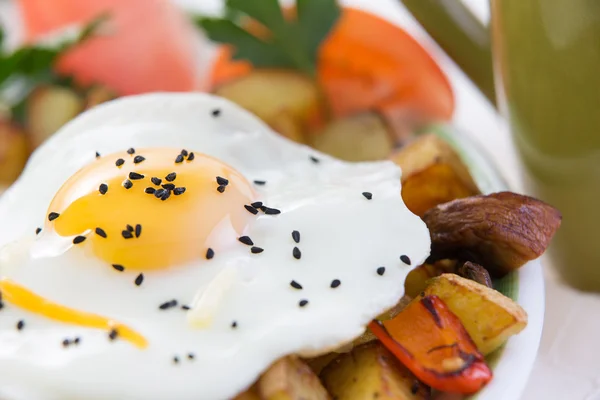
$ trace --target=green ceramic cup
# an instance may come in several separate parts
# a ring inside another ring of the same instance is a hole
[[[491,29],[485,27],[457,0],[401,0],[439,44],[461,67],[493,103],[498,103],[501,110],[507,117],[526,172],[524,177],[530,192],[557,207],[563,213],[563,223],[550,249],[553,263],[566,283],[583,290],[600,291],[600,213],[600,0],[491,0]]]

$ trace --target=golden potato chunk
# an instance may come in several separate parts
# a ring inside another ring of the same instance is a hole
[[[257,392],[262,400],[326,400],[330,398],[327,392],[311,368],[295,356],[290,356],[281,359],[275,363],[262,375],[257,384]]]
[[[369,399],[388,400],[417,400],[430,398],[430,389],[418,381],[411,372],[407,369],[377,340],[357,347],[350,353],[344,354],[327,366],[320,375],[323,383],[333,398],[339,400],[365,400]]]
[[[61,127],[80,113],[83,109],[83,100],[73,91],[69,89],[57,86],[43,86],[36,89],[30,96],[27,101],[26,116],[26,124],[27,131],[30,135],[30,139],[33,149],[37,147],[54,133]]]
[[[454,258],[472,261],[485,267],[492,276],[501,276],[520,267],[527,262],[541,256],[549,245],[551,240],[561,223],[561,214],[557,209],[537,199],[510,192],[500,192],[482,196],[474,196],[449,202],[435,207],[427,211],[422,217],[430,231],[431,241],[431,259],[446,258]]]
[[[86,110],[95,106],[114,99],[117,97],[116,93],[105,86],[94,86],[86,93],[85,100],[85,108]]]
[[[11,184],[20,174],[27,160],[29,153],[27,138],[24,132],[15,125],[7,121],[0,121],[0,187]]]
[[[425,295],[437,295],[460,320],[481,353],[485,355],[489,354],[502,345],[509,337],[518,333],[524,329],[527,324],[527,314],[524,309],[511,299],[495,290],[471,280],[463,278],[454,274],[444,274],[432,279],[425,290]]]
[[[437,205],[456,199],[479,194],[480,192],[470,173],[458,154],[448,143],[433,134],[428,134],[419,137],[392,155],[390,159],[402,168],[402,196],[408,208],[417,215],[421,216],[429,209]]]
[[[236,396],[233,400],[261,400],[260,396],[259,396],[255,385],[243,392]]]
[[[312,125],[318,123],[322,117],[322,99],[318,88],[315,82],[309,78],[299,73],[281,70],[263,70],[254,70],[246,76],[224,84],[216,89],[214,93],[232,101],[256,115],[278,132],[288,138],[301,143],[305,143],[305,134]]]
[[[310,134],[310,145],[323,152],[346,161],[372,161],[386,159],[392,150],[393,142],[388,128],[381,117],[374,113],[361,113],[332,121],[322,130]]]

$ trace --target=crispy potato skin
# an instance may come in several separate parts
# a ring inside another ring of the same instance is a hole
[[[310,144],[316,149],[346,161],[369,161],[382,160],[388,157],[393,147],[392,135],[382,118],[374,113],[361,113],[332,121],[322,130],[310,134]]]
[[[295,356],[289,356],[279,360],[270,367],[261,377],[257,383],[257,391],[261,400],[330,400],[329,395],[311,368]]]
[[[443,140],[433,134],[428,134],[419,137],[392,155],[390,159],[402,168],[402,196],[408,208],[417,215],[422,216],[429,209],[443,203],[456,199],[481,194],[468,170],[455,150]]]
[[[502,345],[509,337],[518,333],[524,329],[527,324],[527,314],[524,309],[511,299],[493,289],[473,281],[454,274],[443,274],[438,277],[432,279],[424,292],[425,295],[434,295],[439,297],[460,320],[481,353],[485,355],[489,354]]]
[[[23,130],[7,121],[0,120],[0,186],[12,183],[20,174],[26,162],[29,155],[28,143],[27,138]]]
[[[391,400],[422,400],[430,398],[430,389],[418,381],[411,372],[407,369],[379,342],[371,342],[354,348],[350,353],[341,355],[324,369],[320,376],[325,386],[333,398],[339,400],[363,400],[368,399]]]
[[[278,132],[289,139],[302,143],[306,142],[306,132],[314,126],[318,126],[322,123],[323,115],[323,102],[321,94],[315,82],[309,78],[295,72],[280,70],[261,69],[253,71],[245,76],[224,84],[215,89],[214,93],[234,102],[253,113]]]
[[[500,192],[488,195],[474,196],[439,205],[427,211],[422,218],[429,228],[432,241],[431,259],[454,258],[471,261],[484,266],[492,276],[502,276],[544,253],[561,222],[561,214],[553,207],[539,200],[510,192]]]

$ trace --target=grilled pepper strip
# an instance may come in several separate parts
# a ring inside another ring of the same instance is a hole
[[[492,372],[485,363],[483,356],[478,350],[460,321],[437,296],[427,296],[415,300],[391,320],[381,321],[373,320],[368,327],[388,349],[421,381],[435,389],[446,392],[465,394],[474,394],[492,379]]]

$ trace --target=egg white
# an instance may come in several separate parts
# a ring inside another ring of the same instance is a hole
[[[317,355],[348,342],[363,332],[368,321],[394,305],[404,293],[403,283],[408,272],[427,258],[431,244],[425,224],[408,210],[400,197],[400,169],[391,162],[346,163],[282,138],[255,117],[226,100],[204,94],[152,94],[116,100],[88,111],[64,127],[33,155],[21,178],[0,199],[0,247],[9,244],[0,253],[0,277],[8,277],[50,300],[75,308],[111,317],[136,329],[149,339],[150,346],[143,351],[122,340],[108,341],[107,332],[59,323],[26,312],[8,304],[0,312],[0,396],[3,400],[150,399],[230,399],[250,385],[273,361],[287,354]],[[255,187],[260,201],[283,212],[279,215],[258,214],[245,232],[265,252],[253,255],[243,243],[216,254],[212,260],[200,260],[166,270],[145,273],[145,282],[138,288],[133,283],[137,272],[118,273],[79,246],[54,257],[32,257],[33,246],[36,227],[42,225],[53,196],[71,175],[95,159],[96,150],[104,156],[132,147],[178,147],[212,155],[239,170],[249,181],[264,180],[267,184]],[[171,299],[197,306],[189,315],[181,309],[159,310],[158,305]],[[63,338],[82,337],[79,345],[62,348]],[[303,252],[300,261],[291,255],[295,245]],[[300,244],[293,241],[291,231],[300,231]],[[412,262],[410,266],[400,261],[400,255],[408,255]],[[26,327],[18,332],[14,325],[23,318]],[[290,286],[292,279],[303,285],[301,291]],[[335,290],[329,286],[335,278],[342,282]],[[373,193],[372,201],[361,195],[364,191]],[[375,270],[385,265],[385,274],[379,275]],[[303,298],[309,302],[304,308],[298,305]]]

